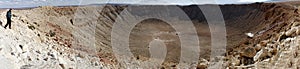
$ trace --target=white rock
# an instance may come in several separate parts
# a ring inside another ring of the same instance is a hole
[[[67,63],[63,57],[58,57],[59,63],[62,64],[67,64]]]
[[[297,31],[297,28],[296,27],[292,27],[291,29],[285,32],[285,34],[286,36],[290,36]]]
[[[296,33],[296,35],[299,35],[300,33],[300,27],[295,27],[297,28]]]
[[[253,36],[254,38],[254,34],[250,33],[245,33],[247,36],[252,38]]]
[[[255,47],[256,50],[260,50],[262,48],[261,44],[257,44]]]
[[[258,52],[257,52],[253,59],[254,61],[258,61],[257,60],[267,56],[268,55],[268,51],[266,49],[262,49]]]
[[[232,58],[231,59],[231,64],[236,66],[241,64],[239,59],[235,57],[234,57]]]
[[[1,63],[0,64],[1,69],[16,69],[16,64],[14,64],[14,62],[10,60],[11,59],[4,57],[6,56],[0,56]]]
[[[295,27],[300,25],[300,22],[294,22],[292,27]]]

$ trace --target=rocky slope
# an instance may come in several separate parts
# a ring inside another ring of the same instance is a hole
[[[0,67],[6,66],[8,68],[60,68],[64,69],[69,68],[81,69],[84,68],[92,69],[107,68],[117,68],[132,67],[130,66],[122,66],[122,64],[117,61],[111,46],[111,33],[114,22],[118,15],[128,7],[128,5],[107,5],[105,6],[93,5],[91,6],[49,7],[42,7],[27,9],[13,10],[12,29],[8,29],[0,28],[1,33],[0,36],[0,58],[3,63],[0,63]],[[279,68],[299,68],[299,63],[296,62],[299,60],[298,52],[299,54],[299,29],[300,20],[298,6],[294,1],[293,3],[260,3],[240,5],[221,5],[220,7],[224,16],[227,34],[227,52],[224,58],[224,68],[268,68],[272,67]],[[178,33],[169,25],[163,21],[155,19],[149,19],[141,22],[135,26],[130,34],[129,42],[131,51],[136,58],[131,58],[141,61],[149,60],[150,54],[148,48],[149,43],[154,39],[159,38],[166,44],[167,51],[167,55],[164,62],[160,68],[176,68],[180,58],[180,41],[176,33]],[[197,68],[206,68],[210,62],[210,45],[211,37],[209,28],[204,16],[199,8],[195,5],[189,6],[178,6],[189,16],[196,28],[197,33],[191,33],[187,35],[195,35],[199,36],[199,43],[201,43],[199,63]],[[0,16],[3,27],[6,23],[5,16],[6,12],[2,10]],[[174,17],[174,21],[181,22],[188,21],[183,19]],[[249,37],[244,33],[252,33],[254,37]],[[133,5],[133,7],[146,7],[139,5]],[[139,67],[139,64],[131,66],[135,66]],[[160,7],[160,5],[152,7]],[[161,14],[161,16],[169,14]]]
[[[41,7],[43,8],[28,9],[26,10],[13,10],[13,16],[12,29],[8,29],[0,28],[1,33],[0,37],[1,45],[0,43],[1,59],[1,67],[4,67],[4,69],[33,69],[37,68],[58,69],[83,69],[88,68],[88,69],[111,68],[115,67],[108,65],[104,65],[104,61],[109,61],[107,60],[103,60],[97,56],[92,53],[87,52],[79,50],[82,48],[72,47],[72,36],[71,32],[75,29],[69,21],[71,17],[67,15],[70,13],[66,13],[65,17],[63,13],[55,12],[62,8]],[[6,24],[5,16],[6,12],[4,10],[1,14],[1,18],[2,26]],[[65,21],[66,18],[68,21]],[[70,11],[65,11],[66,12]]]

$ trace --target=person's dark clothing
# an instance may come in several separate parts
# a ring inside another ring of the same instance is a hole
[[[11,30],[11,17],[12,17],[11,13],[11,9],[7,12],[6,16],[7,20],[7,23],[4,28],[6,28],[8,25]]]

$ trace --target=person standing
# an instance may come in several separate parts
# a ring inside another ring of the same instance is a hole
[[[11,28],[11,16],[12,18],[11,10],[13,9],[9,9],[9,10],[6,15],[7,20],[7,24],[4,26],[5,30],[8,25],[10,30]]]

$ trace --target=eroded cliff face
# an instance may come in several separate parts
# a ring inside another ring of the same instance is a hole
[[[195,35],[199,37],[200,49],[200,54],[198,68],[206,68],[210,64],[211,42],[211,32],[208,24],[202,12],[196,5],[186,6],[166,6],[136,5],[116,5],[94,6],[64,7],[42,7],[24,10],[13,10],[13,29],[9,30],[1,29],[2,32],[11,32],[2,35],[1,48],[8,52],[3,52],[0,54],[7,54],[3,57],[12,56],[8,59],[18,59],[18,61],[11,64],[21,65],[16,68],[25,67],[36,67],[49,65],[54,68],[77,68],[86,67],[97,68],[101,67],[114,68],[132,67],[130,66],[121,66],[112,50],[111,37],[112,28],[118,16],[125,11],[133,11],[126,9],[129,7],[137,9],[135,10],[146,9],[142,7],[178,7],[184,11],[185,13],[191,20],[180,17],[169,17],[175,22],[179,22],[179,25],[183,25],[187,21],[192,21],[197,32],[188,32],[188,35]],[[256,4],[228,5],[219,5],[224,17],[227,34],[227,51],[224,58],[225,60],[224,66],[232,68],[241,67],[261,67],[260,61],[275,58],[274,55],[280,56],[281,54],[282,47],[277,47],[280,42],[283,46],[286,45],[283,41],[293,38],[294,40],[298,40],[297,33],[298,30],[292,30],[299,25],[296,23],[299,22],[297,6],[286,3],[280,3],[276,4],[270,3],[254,3]],[[130,33],[129,40],[129,47],[135,58],[131,58],[141,61],[149,60],[150,56],[149,48],[149,44],[152,40],[159,39],[166,45],[167,51],[167,55],[164,62],[161,67],[168,68],[176,67],[179,62],[180,58],[181,43],[177,32],[171,25],[164,21],[157,19],[148,19],[142,21],[135,26]],[[265,56],[260,56],[259,52],[266,48],[271,55]],[[6,12],[2,12],[1,15],[2,27],[6,21],[4,16]],[[6,55],[12,53],[21,55],[28,51],[29,55],[22,57],[15,55]],[[53,56],[53,61],[49,61],[41,55],[47,55],[48,52],[49,58]],[[16,43],[20,44],[21,48],[28,48],[31,50],[23,50],[13,46],[18,46]],[[255,34],[252,38],[244,34],[249,33]],[[16,51],[5,50],[10,48],[18,50]],[[156,13],[166,17],[169,14],[164,14]],[[3,42],[7,40],[11,41],[13,43]],[[35,60],[32,56],[39,58],[39,60]],[[34,41],[37,45],[29,44]],[[137,65],[131,65],[134,67],[139,67],[138,63]],[[202,6],[213,6],[211,5],[199,5]],[[280,60],[269,60],[275,62]],[[57,54],[54,57],[51,53]],[[289,29],[293,32],[288,33]],[[250,66],[254,64],[259,66]],[[9,34],[9,37],[4,36]],[[142,13],[136,15],[143,15]],[[271,66],[275,64],[268,64]],[[41,51],[39,53],[35,51]],[[15,38],[20,40],[13,39]]]

